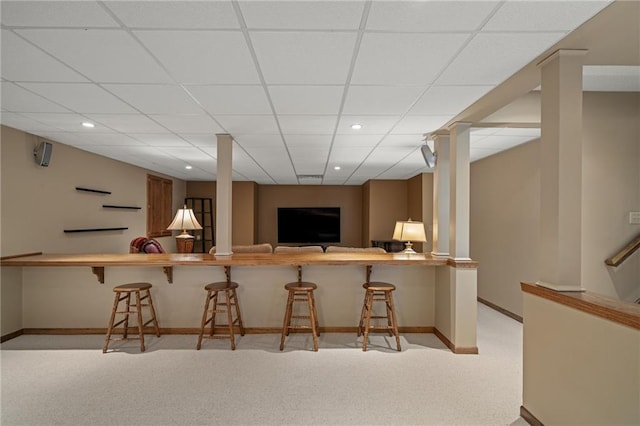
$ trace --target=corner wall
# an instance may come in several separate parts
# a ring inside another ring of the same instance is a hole
[[[53,146],[49,167],[38,166],[33,160],[33,150],[42,138],[2,125],[0,150],[1,166],[0,172],[1,188],[1,223],[0,256],[7,256],[34,252],[55,253],[126,253],[133,238],[146,234],[146,180],[147,174],[160,174],[94,154],[49,140]],[[2,307],[1,336],[22,329],[22,275],[11,271],[12,268],[2,268]],[[184,181],[173,179],[173,207],[175,212],[183,203],[186,186]],[[103,227],[129,227],[122,231],[75,233],[63,233],[64,229],[98,228]],[[167,251],[175,251],[175,240],[172,236],[158,239]],[[77,191],[76,186],[111,191],[110,196]],[[102,208],[103,204],[138,206],[141,210],[125,210]]]

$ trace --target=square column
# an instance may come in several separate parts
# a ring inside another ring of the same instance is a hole
[[[540,63],[542,87],[541,98],[541,139],[540,162],[541,171],[540,218],[540,261],[539,274],[540,283],[550,288],[561,290],[580,289],[581,279],[581,269],[582,153],[582,66],[586,50],[559,50]]]
[[[228,134],[217,134],[217,170],[216,199],[216,257],[224,256],[228,256],[232,254],[231,245],[232,247],[232,158],[233,138]]]
[[[432,256],[439,257],[449,257],[449,218],[450,196],[450,167],[449,163],[450,159],[449,151],[450,147],[450,134],[440,133],[433,135],[434,149],[436,156],[436,164],[433,176],[433,233]]]
[[[469,256],[469,238],[470,204],[470,123],[458,122],[453,125],[450,134],[450,205],[449,209],[450,227],[449,243],[450,257],[456,261],[466,261],[471,260]]]

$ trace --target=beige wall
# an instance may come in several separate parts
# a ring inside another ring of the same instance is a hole
[[[52,141],[53,147],[51,160],[48,167],[37,166],[33,158],[33,149],[41,140],[35,136],[3,126],[1,130],[1,237],[0,252],[2,256],[34,252],[59,253],[96,253],[101,252],[126,253],[133,238],[146,234],[146,178],[148,173],[157,174],[144,169],[116,161]],[[5,313],[14,311],[16,305],[21,305],[13,274],[2,272],[2,309],[3,315],[2,334],[13,332],[20,319],[6,319]],[[182,205],[186,187],[185,182],[173,179],[173,197],[174,211]],[[123,231],[97,232],[71,234],[63,233],[63,229],[96,228],[101,227],[129,227]],[[111,191],[109,196],[76,191],[75,186]],[[167,251],[175,251],[175,242],[172,236],[158,239]],[[140,210],[103,209],[102,204],[140,206]]]
[[[258,185],[258,209],[259,213],[258,224],[258,243],[271,243],[274,247],[278,245],[277,238],[277,207],[341,207],[341,245],[348,246],[360,246],[362,238],[361,230],[362,216],[362,186],[327,186],[305,185]]]
[[[584,94],[583,155],[582,238],[582,279],[584,287],[595,292],[625,300],[634,300],[640,296],[640,251],[636,253],[617,268],[605,266],[604,260],[613,255],[640,233],[640,225],[629,224],[629,211],[640,211],[640,93],[602,93],[588,92]]]
[[[391,240],[396,220],[408,220],[408,185],[407,181],[401,180],[371,180],[369,184],[368,199],[369,197],[369,241],[365,241],[366,245],[370,245],[370,240]]]
[[[478,296],[518,315],[522,316],[522,302],[520,282],[525,281],[535,282],[537,280],[540,212],[540,180],[537,160],[539,153],[539,141],[534,141],[472,163],[470,185],[470,257],[479,262],[478,273]]]
[[[640,330],[613,322],[551,301],[528,293],[524,293],[524,303],[525,319],[523,329],[523,406],[543,424],[556,425],[564,424],[619,425],[640,425]]]
[[[603,262],[640,233],[640,226],[628,224],[629,211],[640,211],[640,94],[586,92],[584,96],[582,214],[582,286],[591,291],[609,296],[631,301],[640,296],[640,253],[636,253],[618,268],[607,267]],[[471,166],[471,200],[470,241],[471,257],[480,262],[478,273],[478,296],[522,316],[522,298],[519,286],[520,281],[537,281],[538,263],[540,177],[538,164],[539,142],[529,143],[475,162]]]
[[[427,243],[414,243],[414,250],[418,252],[430,253],[432,249],[433,231],[433,173],[422,173],[412,178],[407,181],[408,199],[407,212],[409,217],[417,221],[422,221],[425,227],[425,231]]]

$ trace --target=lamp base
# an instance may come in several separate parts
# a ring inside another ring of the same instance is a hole
[[[409,241],[408,240],[405,244],[405,248],[402,252],[402,253],[407,254],[416,254],[415,250],[413,250],[412,246],[414,245]]]
[[[184,236],[186,235],[182,234],[176,237],[176,247],[178,253],[192,253],[194,245],[194,237],[190,235]]]

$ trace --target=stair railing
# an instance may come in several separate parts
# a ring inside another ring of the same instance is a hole
[[[640,248],[640,233],[628,244],[617,253],[613,256],[605,260],[605,264],[615,267],[619,266],[623,262],[636,251]]]

